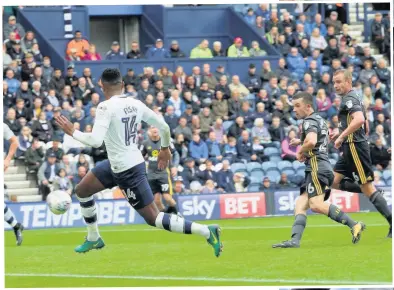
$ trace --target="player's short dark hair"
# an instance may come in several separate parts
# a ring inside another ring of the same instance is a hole
[[[115,85],[120,84],[122,83],[123,79],[120,71],[116,68],[108,68],[104,70],[101,76],[101,80],[103,84]]]
[[[293,96],[294,101],[295,100],[300,99],[302,99],[305,104],[309,104],[309,105],[313,106],[313,96],[310,94],[306,92],[300,92]]]

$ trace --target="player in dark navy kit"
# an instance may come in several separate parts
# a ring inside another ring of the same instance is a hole
[[[176,201],[172,198],[173,190],[170,168],[168,167],[163,170],[160,170],[157,163],[158,159],[158,155],[160,151],[161,147],[160,137],[158,129],[154,127],[151,127],[148,133],[148,139],[142,143],[142,155],[147,158],[148,162],[147,172],[148,174],[148,181],[154,195],[155,202],[157,206],[160,211],[164,211],[168,213],[172,213],[177,214]],[[168,206],[166,211],[162,202],[162,196],[166,202]],[[174,153],[174,149],[171,143],[170,148],[172,154]]]
[[[367,136],[368,129],[365,125],[367,119],[364,106],[361,97],[352,88],[352,72],[345,70],[338,70],[333,77],[334,87],[336,91],[342,98],[339,114],[339,129],[332,134],[331,140],[335,140],[334,147],[341,150],[341,155],[334,168],[334,177],[333,188],[339,189],[351,192],[364,193],[388,222],[390,227],[387,237],[392,238],[392,212],[383,196],[383,190],[377,189],[374,184],[374,174],[370,154],[370,148],[367,140]],[[352,182],[346,181],[350,179]]]
[[[295,215],[295,221],[292,228],[292,233],[291,240],[272,245],[275,248],[296,248],[300,247],[300,241],[306,225],[306,213],[309,208],[314,212],[326,215],[333,220],[350,228],[352,235],[352,242],[356,243],[360,240],[361,234],[365,227],[363,223],[354,221],[345,213],[336,206],[325,202],[329,197],[330,193],[329,189],[333,181],[334,177],[332,167],[329,161],[327,145],[329,140],[328,135],[328,127],[326,121],[319,115],[314,112],[312,95],[302,91],[293,97],[294,111],[298,120],[303,118],[301,139],[291,140],[291,144],[296,145],[302,144],[301,148],[297,153],[297,160],[301,162],[305,162],[305,179],[303,184],[300,189],[300,196],[296,202]]]

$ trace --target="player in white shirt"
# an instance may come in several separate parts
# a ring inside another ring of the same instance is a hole
[[[88,234],[85,243],[75,249],[78,252],[83,252],[104,247],[104,243],[98,232],[96,210],[93,195],[105,186],[116,184],[120,188],[130,204],[145,220],[149,225],[169,231],[185,234],[195,234],[203,236],[214,249],[215,256],[219,257],[222,250],[222,244],[220,238],[221,228],[216,225],[204,225],[189,221],[177,215],[160,212],[154,202],[153,194],[147,179],[145,162],[137,143],[137,128],[142,121],[159,128],[161,140],[161,149],[158,156],[158,166],[161,170],[167,167],[171,158],[171,153],[169,148],[171,140],[170,129],[163,119],[140,101],[122,94],[124,86],[121,73],[118,69],[106,69],[101,75],[101,83],[106,100],[98,105],[95,122],[91,133],[83,133],[75,129],[72,123],[63,116],[57,117],[57,122],[66,134],[85,144],[96,148],[101,146],[104,141],[108,154],[109,162],[103,162],[98,165],[96,170],[86,176],[81,182],[81,186],[76,188],[76,194],[80,202],[83,215],[88,226]]]
[[[8,168],[11,161],[17,150],[19,143],[17,138],[9,127],[9,126],[3,123],[3,131],[4,137],[3,135],[4,140],[9,141],[10,145],[7,155],[4,161],[4,173]],[[16,243],[19,247],[22,243],[23,239],[22,232],[24,228],[23,225],[18,222],[15,216],[4,202],[4,219],[11,227],[12,225],[16,238]]]

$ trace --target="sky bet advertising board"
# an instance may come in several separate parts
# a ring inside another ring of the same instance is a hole
[[[271,197],[272,203],[267,203],[267,196],[262,192],[238,194],[218,194],[184,195],[176,196],[179,212],[187,219],[192,221],[260,217],[266,216],[268,212],[274,215],[293,215],[296,201],[299,196],[299,190],[274,192]],[[84,227],[85,225],[81,212],[80,206],[78,202],[73,202],[69,211],[62,215],[54,215],[49,209],[46,203],[42,202],[38,203],[7,203],[9,207],[14,213],[18,221],[22,222],[25,227],[29,229],[49,228]],[[139,224],[145,224],[144,219],[130,206],[126,200],[120,199],[114,200],[97,200],[98,218],[99,226],[110,225]],[[361,194],[345,192],[333,189],[329,201],[345,212],[372,211],[377,211],[367,198]],[[385,191],[384,196],[390,207],[392,203],[392,193],[390,187],[381,188]],[[5,222],[5,228],[10,230],[10,226]],[[313,214],[309,210],[307,214]]]

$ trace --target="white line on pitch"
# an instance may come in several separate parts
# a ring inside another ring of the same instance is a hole
[[[251,230],[275,229],[292,228],[292,224],[287,226],[247,226],[243,227],[239,226],[222,226],[222,230]],[[102,226],[100,229],[100,232],[133,232],[156,231],[162,231],[161,229],[153,228],[144,228],[114,229],[105,229],[106,226]],[[307,225],[307,228],[315,228],[343,227],[343,224],[328,224],[318,225]],[[57,232],[51,232],[51,234],[60,234],[81,233],[85,233],[87,230],[66,230]],[[33,229],[35,234],[47,234],[46,231],[51,229]],[[367,228],[370,227],[379,227],[389,225],[381,223],[383,224],[367,224]]]
[[[267,283],[298,283],[319,284],[334,285],[332,284],[343,285],[389,285],[390,282],[362,281],[353,281],[331,280],[321,280],[299,279],[269,279],[247,278],[236,278],[202,277],[187,277],[165,276],[131,276],[109,275],[96,275],[74,274],[56,274],[34,273],[5,273],[6,276],[21,277],[44,277],[67,278],[84,278],[107,279],[116,279],[139,280],[165,280],[180,281],[178,280],[187,281],[200,281],[223,282]]]

